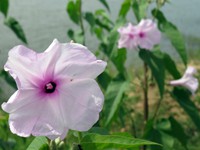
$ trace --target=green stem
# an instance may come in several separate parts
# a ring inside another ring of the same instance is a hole
[[[78,137],[79,145],[81,143],[82,137],[82,133],[80,132],[76,132],[78,133]]]
[[[50,140],[48,139],[49,150],[57,150],[56,144],[54,140]]]
[[[143,89],[144,99],[144,106],[143,104],[144,110],[144,124],[145,126],[148,120],[149,112],[148,97],[148,67],[146,63],[144,61],[144,79],[143,83],[144,85]],[[146,150],[147,146],[145,145],[141,148],[144,150]],[[145,127],[144,128],[145,130]]]
[[[83,40],[83,45],[85,45],[85,31],[83,23],[83,19],[81,18],[83,18],[82,13],[82,0],[80,0],[79,9],[79,13],[80,19],[79,17],[81,32],[82,30]]]
[[[146,63],[144,63],[144,87],[143,91],[144,97],[144,118],[145,124],[148,120],[149,111],[148,98],[148,67]]]

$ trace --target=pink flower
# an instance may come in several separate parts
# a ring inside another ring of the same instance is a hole
[[[186,88],[191,91],[192,94],[194,95],[194,94],[198,88],[199,82],[198,84],[198,79],[192,76],[197,72],[195,68],[191,66],[189,66],[185,72],[182,78],[177,80],[170,81],[170,85],[175,86],[182,86]]]
[[[150,50],[155,46],[153,45],[159,44],[161,39],[161,34],[157,27],[156,23],[149,19],[142,19],[138,25],[137,26],[137,43],[140,48],[142,48]]]
[[[55,40],[54,40],[47,50],[42,53],[37,53],[23,46],[17,46],[10,50],[8,60],[5,66],[5,70],[8,71],[15,80],[17,84],[18,89],[10,98],[7,103],[3,103],[2,106],[3,110],[9,113],[9,124],[12,132],[20,136],[27,137],[31,135],[36,136],[46,136],[51,139],[59,137],[63,139],[66,135],[69,129],[81,131],[85,131],[91,128],[98,119],[99,117],[99,113],[102,109],[104,97],[98,85],[94,79],[101,73],[103,72],[106,66],[106,62],[99,60],[85,47],[79,44],[71,43],[62,44]]]
[[[157,27],[156,23],[149,19],[142,19],[138,25],[137,26],[133,26],[133,25],[129,23],[130,24],[126,27],[122,27],[118,29],[118,31],[120,34],[120,38],[118,42],[118,48],[122,48],[122,47],[130,49],[135,49],[133,48],[139,47],[145,49],[151,50],[153,47],[155,45],[160,43],[161,35],[161,34]]]
[[[120,38],[118,42],[118,48],[122,48],[135,49],[137,47],[136,38],[137,29],[130,23],[129,23],[127,27],[122,27],[118,29],[118,31],[120,34]]]

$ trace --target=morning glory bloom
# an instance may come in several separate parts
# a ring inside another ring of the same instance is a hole
[[[151,50],[154,46],[155,45],[160,43],[161,38],[161,34],[157,27],[157,24],[150,19],[142,19],[138,25],[137,26],[137,42],[139,47],[144,49]]]
[[[9,72],[16,82],[18,90],[11,96],[7,103],[2,103],[2,109],[8,113],[9,113],[9,123],[10,129],[13,133],[23,137],[27,137],[31,135],[36,136],[46,136],[51,139],[59,138],[64,139],[69,129],[81,131],[89,130],[97,121],[99,117],[99,113],[102,109],[104,100],[104,97],[97,83],[94,79],[103,72],[106,66],[106,62],[97,59],[85,46],[74,43],[66,43],[64,44],[60,43],[55,39],[45,52],[41,53],[37,53],[23,46],[17,46],[10,50],[8,60],[5,65],[5,70]]]
[[[170,85],[175,86],[182,86],[186,88],[194,95],[194,94],[198,88],[199,85],[198,80],[198,79],[193,76],[196,72],[197,72],[195,68],[191,66],[189,66],[185,72],[182,78],[177,80],[170,81]]]
[[[120,38],[118,42],[118,48],[122,48],[122,47],[130,49],[134,49],[137,47],[144,49],[151,50],[154,46],[155,45],[160,43],[161,38],[161,34],[157,27],[157,24],[150,19],[142,19],[138,25],[134,26],[133,25],[129,23],[130,24],[126,27],[122,27],[118,29],[118,31],[120,34]]]
[[[137,31],[135,27],[130,23],[129,23],[127,27],[120,27],[118,30],[118,31],[120,34],[120,38],[118,42],[118,48],[122,48],[135,49],[137,46],[136,39],[136,35]]]

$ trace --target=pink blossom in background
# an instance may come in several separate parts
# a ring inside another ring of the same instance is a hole
[[[142,19],[138,25],[137,26],[137,43],[139,47],[144,49],[151,50],[154,46],[155,45],[160,43],[161,38],[161,34],[157,27],[157,24],[150,19]]]
[[[186,88],[191,91],[192,94],[194,95],[194,94],[198,88],[199,85],[198,80],[198,79],[193,76],[196,72],[197,72],[195,68],[191,66],[189,66],[185,72],[182,78],[177,80],[170,81],[170,85],[175,86],[182,86]]]
[[[103,72],[106,66],[106,62],[97,59],[87,48],[80,44],[72,43],[61,44],[55,39],[45,52],[41,53],[37,53],[23,46],[17,46],[10,50],[8,60],[5,66],[5,70],[8,71],[15,80],[17,84],[18,89],[10,98],[7,103],[3,103],[2,106],[3,110],[9,113],[9,124],[10,128],[13,133],[23,137],[27,137],[31,135],[36,136],[46,136],[51,139],[59,137],[63,139],[66,135],[69,129],[81,131],[85,131],[91,128],[97,121],[99,117],[99,113],[102,109],[103,105],[104,97],[98,85],[94,79]]]
[[[149,19],[142,19],[138,25],[134,26],[133,25],[129,23],[130,24],[126,27],[122,27],[118,29],[118,31],[120,34],[120,38],[118,42],[118,48],[123,48],[134,49],[138,47],[141,48],[145,49],[150,50],[155,46],[153,45],[159,44],[161,39],[161,34],[157,27],[156,23]]]
[[[127,27],[122,27],[118,29],[118,31],[120,34],[120,38],[118,42],[118,48],[122,48],[135,49],[137,47],[136,38],[136,33],[137,31],[135,27],[130,23],[129,23]]]

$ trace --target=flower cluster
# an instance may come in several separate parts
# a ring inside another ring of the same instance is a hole
[[[150,50],[152,49],[154,45],[159,44],[161,39],[161,34],[157,27],[156,23],[149,19],[142,19],[140,23],[139,24],[135,26],[130,23],[129,23],[127,27],[122,27],[118,29],[118,31],[120,34],[120,38],[118,42],[118,48],[123,48],[134,49],[138,47],[145,49]]]
[[[99,60],[83,45],[71,43],[62,44],[55,40],[44,53],[37,53],[23,46],[17,46],[10,50],[8,60],[5,66],[5,70],[9,72],[16,82],[18,89],[10,98],[7,103],[3,103],[2,106],[3,110],[9,113],[9,125],[12,132],[20,136],[27,137],[31,135],[38,136],[46,136],[51,139],[59,137],[63,139],[66,135],[69,129],[81,131],[85,131],[91,128],[98,119],[99,117],[99,113],[102,109],[103,105],[104,97],[98,85],[94,79],[101,73],[103,72],[106,66],[106,62]]]

